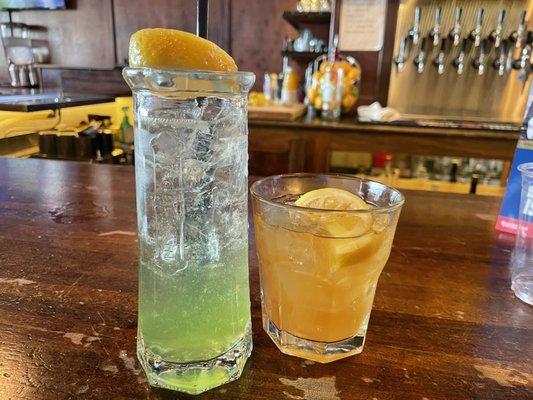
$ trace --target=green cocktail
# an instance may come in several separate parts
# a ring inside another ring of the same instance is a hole
[[[174,276],[170,277],[150,265],[141,264],[139,272],[140,293],[139,312],[139,348],[145,351],[139,356],[145,359],[148,364],[150,358],[165,360],[172,363],[188,363],[192,360],[212,360],[236,346],[247,349],[251,345],[249,336],[250,328],[250,309],[247,268],[248,249],[243,248],[225,257],[219,264],[190,266]],[[159,386],[192,392],[200,392],[219,385],[229,379],[228,371],[222,368],[217,371],[210,369],[206,372],[200,368],[189,369],[186,374],[178,375],[171,369],[167,372],[148,371],[150,380]]]
[[[151,385],[196,394],[238,378],[252,349],[248,272],[247,92],[255,80],[252,73],[190,71],[141,67],[124,69],[124,76],[133,91],[135,118],[135,156],[137,211],[140,254],[139,267],[139,306],[137,355]],[[192,40],[188,34],[149,29],[147,40],[138,40],[153,56],[154,40],[174,41],[184,46],[184,40]],[[199,43],[211,51],[213,44]]]

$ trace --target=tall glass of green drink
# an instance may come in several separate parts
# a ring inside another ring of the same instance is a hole
[[[248,274],[247,165],[247,93],[255,78],[253,74],[241,72],[208,72],[145,68],[126,68],[123,75],[133,91],[135,116],[135,158],[138,228],[140,251],[139,279],[138,356],[151,385],[196,394],[238,378],[252,349]]]

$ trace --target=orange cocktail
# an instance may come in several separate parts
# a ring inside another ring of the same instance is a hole
[[[378,279],[389,255],[403,198],[400,193],[381,184],[357,178],[302,174],[266,178],[253,185],[255,234],[260,267],[264,329],[283,352],[321,362],[328,362],[361,352]]]

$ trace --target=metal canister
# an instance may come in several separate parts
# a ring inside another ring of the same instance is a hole
[[[42,157],[46,157],[55,158],[57,155],[57,150],[56,146],[57,138],[57,131],[50,130],[48,131],[41,131],[38,133],[39,137],[39,155]]]
[[[71,159],[75,158],[75,142],[77,137],[77,133],[72,131],[66,131],[64,132],[59,132],[57,138],[57,154],[58,158]]]

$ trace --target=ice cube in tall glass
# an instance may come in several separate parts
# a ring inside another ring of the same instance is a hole
[[[151,384],[190,393],[200,393],[239,377],[252,349],[248,273],[247,226],[247,93],[254,80],[252,73],[217,73],[127,68],[123,73],[134,94],[136,188],[139,244],[139,309],[137,354]]]

